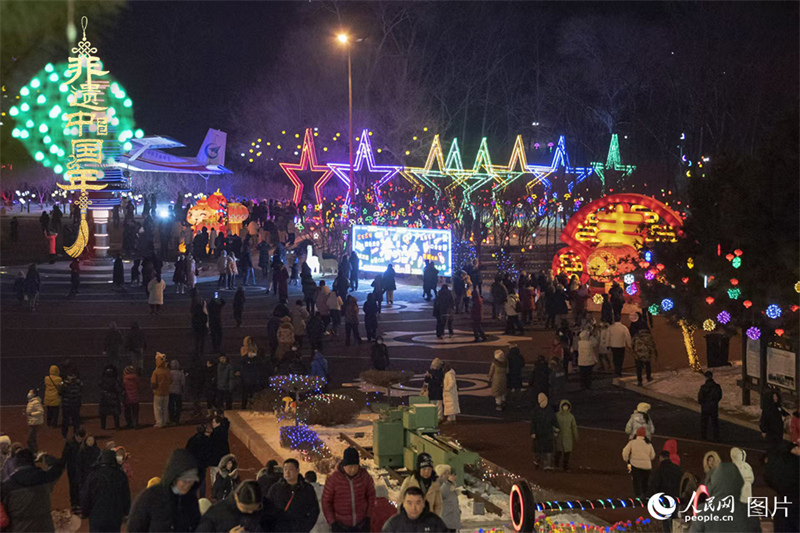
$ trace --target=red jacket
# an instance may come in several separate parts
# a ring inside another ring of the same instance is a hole
[[[384,524],[399,511],[387,498],[380,497],[382,498],[376,498],[371,509],[370,516],[370,531],[376,533],[381,532]]]
[[[343,467],[340,463],[337,467],[336,471],[327,478],[322,495],[322,509],[328,524],[340,523],[346,526],[351,527],[358,525],[368,516],[375,500],[375,492],[374,483],[369,473],[361,467],[357,474],[351,478],[344,473]]]
[[[138,374],[134,373],[124,373],[122,381],[123,388],[124,390],[123,403],[127,405],[139,403],[139,387],[140,387]]]

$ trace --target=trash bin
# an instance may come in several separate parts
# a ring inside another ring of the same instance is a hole
[[[729,354],[729,344],[730,338],[726,335],[719,333],[710,333],[705,335],[706,345],[707,367],[711,368],[730,365],[728,360]]]

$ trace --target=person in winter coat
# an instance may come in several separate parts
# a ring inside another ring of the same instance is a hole
[[[428,503],[422,490],[417,487],[410,487],[406,490],[401,492],[402,496],[402,504],[398,513],[390,518],[383,527],[381,531],[392,533],[419,532],[447,532],[448,528],[444,521],[435,513],[431,511]]]
[[[677,451],[677,441],[674,439],[670,439],[665,442],[663,446],[662,451],[667,451],[670,455],[670,461],[674,464],[679,466],[681,465],[681,461]]]
[[[122,332],[117,326],[116,322],[110,322],[104,340],[103,354],[107,356],[108,362],[116,368],[119,369],[121,361],[120,360],[120,355],[124,347],[124,338]]]
[[[708,425],[711,424],[712,434],[712,440],[719,443],[719,403],[722,398],[722,388],[713,380],[713,373],[706,370],[705,375],[706,380],[699,390],[697,400],[701,407],[701,440],[707,440]]]
[[[518,392],[522,390],[522,372],[525,365],[525,361],[520,351],[519,347],[515,344],[511,344],[507,357],[508,364],[507,387],[513,392]]]
[[[370,531],[373,533],[379,533],[390,518],[397,514],[397,508],[393,505],[389,499],[389,495],[387,487],[381,483],[375,487],[376,496],[369,513],[370,517]]]
[[[25,297],[27,297],[30,309],[35,312],[36,308],[41,287],[41,281],[39,273],[35,264],[30,264],[23,285]]]
[[[528,383],[529,391],[533,399],[538,398],[539,393],[542,393],[549,397],[550,395],[550,388],[551,372],[547,360],[544,355],[540,355],[534,364],[534,368],[529,377]]]
[[[654,425],[650,416],[649,413],[651,407],[649,403],[642,402],[637,405],[637,409],[632,413],[626,425],[625,430],[629,437],[629,441],[635,439],[639,428],[644,428],[646,431],[646,438],[648,442],[651,440],[654,433]]]
[[[306,323],[309,318],[309,313],[303,301],[304,300],[297,300],[294,307],[291,309],[290,314],[294,331],[294,340],[298,347],[302,348],[303,341],[306,331]]]
[[[100,389],[101,393],[99,410],[101,429],[106,430],[106,420],[107,416],[112,416],[114,421],[114,428],[119,430],[119,423],[121,411],[121,404],[122,390],[116,368],[112,365],[107,365],[104,370],[100,383]]]
[[[377,304],[378,310],[378,314],[380,315],[382,307],[384,293],[383,284],[383,274],[378,274],[374,279],[371,285],[373,289],[372,293]]]
[[[457,379],[455,371],[448,363],[444,363],[443,368],[444,375],[443,382],[443,400],[444,414],[448,422],[456,422],[456,415],[460,414],[459,394],[457,384]]]
[[[372,341],[377,337],[378,321],[378,305],[375,300],[375,296],[373,293],[369,293],[363,306],[366,335],[368,341]]]
[[[748,517],[748,509],[746,504],[742,504],[739,500],[743,483],[742,478],[736,466],[730,463],[721,463],[711,474],[707,484],[709,495],[717,501],[732,502],[733,508],[727,505],[723,506],[715,505],[699,506],[696,520],[692,522],[690,532],[730,532],[734,531],[742,533],[760,531],[760,525],[758,519],[754,517]]]
[[[320,512],[319,506],[314,489],[303,480],[299,473],[299,462],[291,458],[283,462],[283,476],[278,482],[271,486],[266,498],[271,501],[277,511],[273,525],[273,531],[308,533],[314,526]]]
[[[198,488],[198,493],[201,497],[205,497],[206,493],[206,473],[208,468],[211,464],[212,455],[211,440],[212,429],[210,424],[201,424],[196,427],[196,433],[188,439],[185,449],[193,456],[197,464],[200,481]]]
[[[232,365],[228,361],[226,354],[221,354],[219,358],[217,367],[216,390],[216,408],[221,409],[230,410],[232,407],[232,393],[235,386],[235,371]]]
[[[580,375],[582,389],[587,390],[591,388],[592,380],[592,374],[594,366],[597,362],[597,350],[598,340],[596,336],[592,334],[591,329],[585,329],[579,334],[578,343],[578,364]]]
[[[168,403],[169,422],[172,424],[179,424],[182,410],[182,400],[186,390],[186,376],[180,367],[180,363],[176,360],[172,360],[169,365],[170,367],[170,379]]]
[[[578,439],[578,431],[576,422],[572,412],[572,408],[571,403],[565,399],[559,403],[559,410],[556,416],[557,423],[559,430],[555,437],[555,467],[562,466],[564,471],[568,471],[570,456]],[[563,464],[561,460],[563,457]]]
[[[237,327],[241,326],[243,319],[243,315],[244,307],[246,299],[244,289],[243,287],[239,287],[234,297],[233,304],[233,314],[235,322]]]
[[[436,288],[438,284],[438,275],[439,273],[432,261],[426,259],[423,274],[423,298],[427,301],[429,301],[436,296]]]
[[[258,472],[256,478],[263,494],[267,494],[272,485],[278,482],[282,477],[282,471],[278,466],[278,462],[273,459],[269,459],[266,464],[265,467]]]
[[[625,353],[625,349],[631,346],[631,338],[629,329],[625,325],[616,320],[608,329],[608,346],[611,351],[613,359],[614,369],[617,376],[621,376],[624,362]]]
[[[472,297],[472,307],[470,311],[470,316],[472,323],[473,333],[475,338],[475,342],[486,342],[487,337],[482,325],[483,309],[484,303],[480,294],[476,291],[474,291]]]
[[[520,318],[521,306],[519,298],[513,288],[509,293],[505,303],[505,312],[507,319],[505,334],[510,335],[517,333],[520,335],[524,335],[524,329]]]
[[[150,306],[151,310],[150,314],[159,314],[161,306],[163,305],[164,296],[164,292],[166,285],[165,281],[162,280],[160,274],[157,273],[155,277],[148,282],[148,303]]]
[[[464,275],[464,272],[457,268],[452,277],[452,288],[455,304],[455,313],[459,315],[462,311],[466,291],[466,287]]]
[[[800,500],[800,478],[797,474],[800,469],[800,456],[798,448],[788,443],[781,443],[779,448],[767,454],[764,470],[764,479],[768,487],[775,491],[778,497],[783,501],[796,502]],[[776,512],[773,518],[774,522],[774,532],[779,533],[791,533],[800,531],[800,505],[790,505],[787,513]]]
[[[324,337],[326,329],[324,321],[319,311],[317,311],[314,315],[310,317],[306,325],[306,335],[309,341],[311,351],[322,349],[322,341]]]
[[[651,444],[646,439],[646,431],[644,427],[638,427],[635,438],[629,441],[622,451],[622,458],[628,465],[628,469],[632,476],[633,490],[634,497],[644,498],[648,485],[648,479],[652,466],[652,462],[655,457],[655,452]]]
[[[356,291],[358,290],[358,282],[360,262],[358,256],[354,250],[349,257],[349,264],[350,268],[349,273],[350,286],[351,290]]]
[[[198,274],[199,274],[195,260],[192,255],[187,255],[185,260],[187,277],[186,280],[186,287],[191,291],[195,286]]]
[[[77,459],[78,477],[78,485],[82,488],[86,480],[94,465],[99,457],[101,451],[94,436],[88,435],[83,441],[78,451]]]
[[[775,390],[770,390],[765,393],[762,399],[762,414],[760,420],[760,427],[762,435],[766,442],[766,449],[768,453],[771,451],[778,449],[783,440],[784,430],[783,417],[789,415],[782,407],[781,395]]]
[[[378,370],[387,370],[390,364],[389,357],[388,348],[384,342],[384,338],[378,335],[371,349],[371,358],[373,369]]]
[[[79,429],[69,438],[65,440],[65,444],[62,450],[61,459],[67,471],[69,494],[71,508],[76,511],[80,506],[80,491],[78,459],[78,453],[83,442],[86,437],[86,433],[83,429]]]
[[[112,532],[120,531],[123,519],[130,512],[131,497],[128,477],[118,463],[116,457],[116,453],[112,450],[103,450],[100,454],[96,465],[87,477],[81,489],[81,515],[89,518],[89,531]]]
[[[211,423],[212,430],[210,435],[211,453],[211,460],[209,464],[209,477],[212,482],[216,479],[216,474],[218,469],[218,465],[222,458],[230,453],[229,435],[230,429],[230,420],[219,414],[213,417]]]
[[[274,282],[277,286],[277,293],[280,300],[288,300],[288,285],[289,273],[284,263],[281,262],[276,269],[273,270],[273,278]]]
[[[386,293],[387,305],[393,305],[394,302],[393,297],[394,293],[397,289],[396,284],[396,274],[393,265],[389,263],[382,277],[382,290]]]
[[[166,355],[157,351],[156,356],[156,367],[151,376],[150,382],[153,393],[153,403],[155,422],[155,427],[162,428],[166,426],[168,418],[169,391],[171,380],[171,376],[166,363]]]
[[[345,324],[345,345],[349,346],[351,335],[356,342],[360,345],[362,341],[359,332],[359,307],[356,299],[353,295],[348,295],[344,306]]]
[[[752,467],[746,462],[747,455],[744,449],[736,447],[730,449],[731,461],[739,470],[744,482],[742,488],[739,500],[741,502],[747,504],[752,494],[752,485],[754,481],[754,475]]]
[[[329,376],[328,366],[328,362],[320,350],[315,350],[314,355],[311,362],[310,371],[310,375],[319,377],[327,379]]]
[[[43,470],[34,465],[34,453],[27,449],[21,449],[14,456],[15,470],[0,486],[0,501],[9,520],[8,531],[37,533],[55,530],[51,514],[51,489],[63,472],[64,463],[49,456],[45,457],[46,461],[55,463],[49,470]]]
[[[636,370],[638,385],[642,386],[643,373],[646,373],[648,383],[652,381],[651,372],[651,363],[653,359],[658,357],[657,351],[654,339],[647,324],[647,319],[645,313],[632,313],[631,318],[630,334],[632,338],[631,342],[633,350],[633,354],[636,366]]]
[[[308,471],[303,476],[306,483],[314,489],[320,509],[322,509],[322,497],[325,487],[317,482],[317,474],[313,471]],[[327,522],[323,513],[320,513],[314,526],[311,530],[311,533],[329,533],[331,529]]]
[[[226,274],[226,284],[228,290],[233,290],[236,284],[236,280],[239,273],[236,255],[232,249],[228,254],[226,260],[226,264],[225,268]]]
[[[332,290],[337,293],[340,297],[345,298],[347,294],[350,284],[349,280],[347,276],[347,271],[340,270],[332,285]]]
[[[492,396],[494,397],[497,411],[502,411],[505,407],[507,391],[507,383],[508,365],[505,353],[501,350],[495,350],[494,357],[488,375],[488,379],[491,384]]]
[[[551,469],[552,458],[555,448],[554,436],[559,430],[558,421],[546,395],[541,393],[537,396],[537,403],[533,411],[533,415],[531,421],[531,437],[533,441],[533,450],[535,454],[535,464],[537,468]]]
[[[443,366],[443,362],[438,358],[434,358],[424,378],[424,383],[427,390],[427,395],[431,403],[437,405],[438,417],[440,421],[444,419],[443,390],[444,373]]]
[[[205,341],[208,334],[208,320],[207,305],[200,295],[196,294],[192,301],[190,309],[191,317],[191,324],[194,340],[194,357],[196,360],[202,357],[204,353]]]
[[[188,275],[187,272],[187,263],[183,255],[179,255],[176,261],[172,280],[175,286],[175,294],[184,294],[187,282]]]
[[[58,366],[51,364],[48,376],[44,378],[45,391],[44,398],[44,404],[46,411],[46,422],[49,427],[58,427],[58,421],[59,409],[61,404],[62,380]]]
[[[146,338],[137,321],[134,321],[131,326],[125,340],[125,345],[124,349],[130,354],[131,363],[135,369],[140,375],[143,374],[143,356],[147,346]]]
[[[445,523],[449,531],[457,531],[461,529],[461,511],[458,500],[458,494],[456,482],[456,476],[452,471],[449,465],[446,464],[436,465],[435,471],[441,483],[442,503],[442,511],[440,516]]]
[[[77,432],[80,427],[80,412],[82,401],[82,389],[83,385],[77,374],[77,370],[65,368],[65,373],[67,377],[62,384],[62,427],[61,432],[63,437],[66,438],[69,426],[72,425],[73,431]]]
[[[326,481],[321,500],[322,511],[333,532],[342,531],[360,531],[365,532],[370,530],[369,513],[375,499],[375,489],[373,480],[370,474],[360,466],[358,451],[353,447],[348,447],[344,452],[343,457],[336,469]]]
[[[139,377],[133,365],[129,365],[124,369],[122,382],[124,411],[127,429],[139,429],[139,418],[140,388]]]
[[[221,532],[243,532],[253,533],[266,531],[267,512],[263,506],[264,496],[256,481],[250,480],[243,482],[225,499],[213,505],[203,514],[196,531],[212,533]]]
[[[332,289],[326,285],[325,280],[321,280],[319,283],[319,287],[316,293],[315,299],[316,307],[327,329],[330,322],[330,311],[327,303]]]
[[[716,451],[712,450],[705,453],[703,459],[703,468],[705,476],[704,483],[706,484],[710,479],[710,475],[713,470],[722,463],[720,455]]]
[[[127,526],[129,533],[160,532],[191,532],[196,530],[201,518],[196,492],[193,490],[199,481],[197,464],[191,454],[186,449],[176,449],[171,454],[159,483],[146,489],[138,496],[133,504],[128,520]]]
[[[668,451],[662,451],[659,457],[659,463],[657,467],[650,472],[646,496],[651,497],[655,494],[662,493],[667,496],[674,498],[677,502],[680,498],[680,488],[683,472],[680,467],[672,462]],[[672,516],[662,522],[663,529],[664,533],[670,533],[672,530],[672,523],[671,519],[677,515],[677,508]]]
[[[455,308],[455,302],[453,294],[448,288],[447,284],[443,284],[434,300],[433,313],[436,320],[436,334],[438,339],[442,339],[444,334],[445,328],[447,328],[450,336],[453,337],[453,315]]]
[[[208,302],[206,306],[206,310],[208,318],[208,325],[212,344],[212,348],[215,353],[219,353],[222,346],[223,334],[222,311],[225,305],[225,300],[217,296]]]
[[[218,463],[211,491],[211,498],[213,502],[221,501],[228,497],[239,483],[240,479],[238,468],[238,461],[235,455],[231,454],[227,454]]]
[[[436,474],[431,456],[427,453],[422,453],[417,456],[417,468],[404,481],[401,486],[400,493],[405,494],[412,487],[419,488],[422,492],[426,503],[431,512],[441,517],[443,502],[442,504],[441,483]]]
[[[247,409],[248,404],[251,396],[265,388],[268,375],[268,370],[265,358],[255,341],[252,337],[245,337],[240,351],[242,358],[239,363],[240,367],[239,373],[241,377],[242,399],[242,409]]]
[[[26,415],[29,432],[27,441],[28,449],[35,455],[38,451],[38,443],[37,439],[40,426],[44,425],[44,409],[40,397],[33,389],[28,392],[27,396]]]
[[[281,322],[277,332],[278,346],[276,356],[276,361],[281,361],[286,353],[287,353],[295,341],[295,332],[291,317],[285,315],[281,320]]]

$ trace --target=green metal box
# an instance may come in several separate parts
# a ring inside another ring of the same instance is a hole
[[[424,404],[416,404],[403,411],[403,426],[410,431],[418,431],[427,432],[436,431],[438,424],[438,412],[437,407],[433,404],[428,403]]]
[[[393,421],[375,420],[373,423],[373,452],[376,462],[379,467],[398,467],[403,464],[404,436],[404,428],[402,422],[398,421]]]

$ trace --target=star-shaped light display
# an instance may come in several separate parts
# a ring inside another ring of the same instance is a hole
[[[552,184],[548,177],[558,172],[560,168],[563,168],[564,173],[576,175],[575,179],[568,183],[568,190],[571,192],[575,185],[579,184],[590,175],[594,170],[590,167],[571,167],[565,144],[565,136],[560,136],[550,165],[528,165],[529,171],[534,174],[534,178],[526,184],[526,190],[530,195],[532,187],[539,183],[543,183],[547,192],[552,188]]]
[[[437,181],[445,181],[456,176],[461,176],[464,172],[457,138],[453,138],[446,161],[444,157],[438,133],[434,138],[424,167],[405,167],[402,173],[409,181],[416,182],[421,186],[426,186],[434,190],[438,199],[443,189]],[[448,194],[452,191],[453,183],[446,186]],[[438,163],[438,170],[434,170],[434,163]]]
[[[622,173],[619,179],[623,179],[630,175],[635,169],[636,165],[623,165],[621,161],[618,134],[612,134],[606,163],[598,162],[594,162],[590,163],[594,171],[600,179],[602,184],[602,191],[605,192],[606,181],[605,176],[605,171],[614,171]]]
[[[312,128],[306,128],[305,133],[300,162],[297,164],[283,162],[279,164],[294,185],[294,191],[293,198],[295,205],[299,205],[302,200],[304,185],[296,173],[298,171],[305,171],[320,172],[324,174],[317,181],[317,184],[321,181],[327,182],[332,172],[328,165],[318,163],[313,137]],[[322,204],[321,188],[318,190],[315,184],[315,198],[317,206]]]
[[[357,152],[353,166],[353,172],[358,172],[362,170],[365,160],[366,162],[368,171],[372,173],[383,173],[383,176],[378,179],[373,186],[378,202],[382,203],[380,188],[401,172],[403,166],[376,165],[370,140],[369,131],[365,128],[361,134]],[[339,179],[348,186],[348,190],[344,204],[348,210],[351,201],[350,194],[350,180],[349,176],[350,164],[328,163],[328,166]]]

